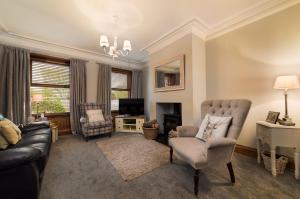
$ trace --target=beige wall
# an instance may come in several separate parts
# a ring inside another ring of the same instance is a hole
[[[300,5],[298,5],[254,23],[207,42],[206,45],[207,81],[207,97],[212,99],[217,98],[246,98],[251,100],[253,104],[238,143],[246,146],[255,147],[255,122],[259,120],[265,120],[268,110],[281,111],[281,118],[284,113],[284,99],[282,91],[272,89],[274,80],[278,75],[295,74],[300,76],[300,27],[299,23],[300,15]],[[300,90],[296,90],[289,92],[289,111],[291,117],[300,125]]]
[[[199,115],[195,113],[199,110],[199,104],[201,104],[201,101],[205,99],[205,71],[205,66],[202,58],[205,59],[205,53],[204,55],[205,47],[204,42],[199,38],[191,34],[180,39],[166,47],[155,53],[150,55],[149,67],[144,69],[147,84],[143,87],[147,89],[147,92],[145,93],[146,103],[146,110],[148,110],[151,119],[156,118],[156,102],[177,102],[182,103],[182,121],[183,125],[192,125],[196,123],[199,119]],[[153,83],[154,85],[154,76],[153,67],[167,60],[181,54],[185,54],[185,89],[183,90],[172,91],[162,92],[154,92]],[[197,80],[193,81],[195,75],[194,72],[204,72],[196,76]],[[197,45],[193,46],[194,41]],[[194,94],[196,100],[194,102]],[[198,85],[194,85],[195,82]],[[197,58],[193,57],[196,56]]]
[[[193,70],[192,68],[193,74],[192,72],[193,92],[193,123],[196,125],[200,125],[201,121],[200,122],[201,114],[201,105],[202,101],[206,99],[206,57],[205,42],[201,39],[198,37],[194,35],[192,35],[192,64]],[[189,76],[186,77],[189,78]]]

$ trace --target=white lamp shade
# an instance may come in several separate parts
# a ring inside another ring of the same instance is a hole
[[[130,41],[128,40],[124,40],[123,46],[123,50],[126,51],[131,51],[132,50]]]
[[[100,38],[100,46],[103,47],[109,47],[108,37],[105,35],[101,35]]]
[[[32,99],[33,102],[39,102],[43,101],[43,97],[42,94],[33,94]]]
[[[286,76],[278,76],[275,81],[274,85],[274,89],[282,89],[286,90],[293,89],[299,89],[300,87],[298,76],[294,75],[290,75]]]

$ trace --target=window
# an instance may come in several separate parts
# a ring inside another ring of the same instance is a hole
[[[70,76],[69,78],[70,73],[69,62],[66,60],[48,57],[43,56],[33,55],[31,58],[31,98],[32,114],[34,114],[43,112],[48,113],[65,113],[70,111]]]
[[[113,68],[112,70],[111,79],[111,86],[112,90],[111,95],[111,110],[114,111],[118,111],[119,105],[119,99],[124,98],[130,98],[131,86],[131,79],[132,73],[131,71]]]

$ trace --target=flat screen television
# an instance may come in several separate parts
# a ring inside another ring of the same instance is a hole
[[[119,114],[122,115],[132,115],[130,116],[144,115],[144,99],[142,98],[137,98],[133,99],[133,98],[131,99],[119,99]]]

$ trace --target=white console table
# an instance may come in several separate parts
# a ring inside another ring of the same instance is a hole
[[[286,126],[275,124],[267,123],[269,122],[260,121],[256,123],[257,146],[257,161],[260,165],[261,160],[260,147],[262,143],[268,143],[271,149],[271,165],[272,175],[276,177],[276,147],[289,147],[295,149],[294,157],[295,165],[295,177],[298,181],[300,178],[300,127],[290,126]]]

